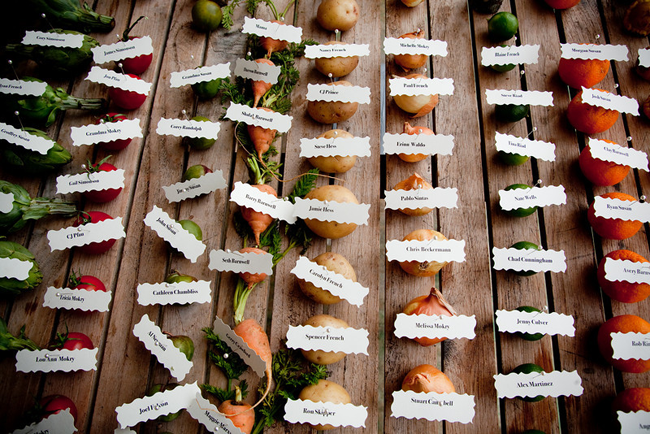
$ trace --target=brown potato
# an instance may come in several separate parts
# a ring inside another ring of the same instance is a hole
[[[357,281],[355,270],[345,257],[337,253],[331,252],[325,252],[314,258],[313,262],[324,267],[328,270],[355,282]],[[299,287],[306,296],[315,301],[322,304],[334,304],[340,302],[341,298],[324,289],[302,279],[298,279]]]
[[[314,402],[330,402],[336,404],[347,404],[351,403],[351,398],[348,392],[343,387],[336,383],[328,380],[319,380],[316,384],[307,386],[299,393],[299,399],[304,400],[308,400]],[[316,430],[330,430],[336,427],[329,424],[316,424],[318,425],[313,425]]]
[[[340,361],[345,357],[346,353],[342,352],[328,352],[321,350],[301,350],[302,353],[306,360],[316,364],[327,365]],[[315,327],[348,328],[348,324],[342,320],[326,314],[319,314],[321,315],[316,315],[308,319],[303,325],[307,325]]]
[[[313,166],[326,173],[343,173],[351,169],[356,162],[356,156],[342,156],[338,155],[336,156],[322,156],[309,158],[308,160]],[[318,138],[326,138],[328,139],[336,137],[341,138],[353,138],[354,136],[345,130],[337,129],[332,129],[318,136]]]
[[[307,110],[310,116],[317,122],[325,124],[330,124],[342,122],[349,119],[351,117],[356,113],[358,106],[357,102],[323,101],[309,101],[307,105]],[[341,79],[340,81],[327,83],[327,85],[340,86],[354,86],[349,82]]]
[[[323,0],[318,7],[316,18],[320,25],[327,30],[333,31],[337,30],[344,31],[351,29],[355,25],[359,18],[360,14],[360,8],[355,0]]]
[[[305,219],[305,224],[316,234],[324,238],[337,239],[348,235],[356,229],[357,225],[354,223],[341,223],[334,221],[324,221],[313,219]],[[337,185],[327,185],[317,188],[309,192],[304,199],[314,199],[322,201],[326,201],[342,203],[351,203],[358,204],[359,202],[353,193],[345,187]]]
[[[357,67],[359,60],[358,56],[349,56],[347,57],[341,57],[319,58],[315,59],[315,66],[318,71],[327,76],[330,74],[334,78],[342,77],[349,74],[351,72]],[[347,43],[339,41],[329,41],[323,45],[347,45]]]
[[[407,261],[399,262],[400,267],[406,272],[415,276],[424,277],[428,277],[433,276],[439,272],[449,262],[429,262]],[[421,241],[436,239],[439,240],[448,240],[443,234],[434,230],[424,229],[419,229],[408,234],[402,241],[416,240]]]

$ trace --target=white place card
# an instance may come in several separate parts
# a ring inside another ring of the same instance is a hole
[[[98,348],[89,349],[84,348],[75,350],[60,349],[56,350],[30,350],[26,349],[20,350],[16,353],[16,370],[19,372],[43,372],[45,373],[58,371],[67,372],[83,370],[84,371],[97,370],[97,358]]]
[[[93,66],[85,79],[97,83],[106,85],[110,87],[118,88],[127,91],[131,91],[139,94],[148,95],[151,89],[152,84],[140,79],[135,78],[128,75],[105,69],[97,66]]]
[[[257,126],[268,129],[275,130],[281,133],[286,133],[290,128],[293,117],[279,113],[266,111],[259,108],[252,108],[248,106],[231,102],[224,117],[236,122],[242,122],[248,125]]]
[[[129,428],[123,429],[118,427],[114,430],[113,434],[137,434],[137,432]]]
[[[315,199],[304,199],[297,197],[295,200],[295,206],[294,210],[295,216],[304,219],[313,219],[323,221],[334,221],[340,223],[353,223],[359,225],[364,225],[368,224],[370,204],[364,204],[346,203],[330,201],[322,201]]]
[[[40,421],[29,425],[21,429],[14,430],[11,434],[46,434],[50,433],[63,434],[72,434],[78,431],[74,425],[75,420],[70,411],[70,409],[66,408],[48,416]]]
[[[441,79],[437,78],[407,78],[400,77],[389,79],[390,94],[391,96],[400,95],[409,95],[413,96],[420,95],[431,95],[435,94],[442,95],[453,95],[454,89],[453,79],[449,78],[445,78]]]
[[[368,337],[369,333],[367,329],[355,329],[351,327],[344,328],[326,327],[319,326],[315,327],[308,325],[290,326],[287,335],[287,340],[286,345],[288,348],[308,350],[320,350],[328,352],[343,352],[347,354],[362,354],[369,355],[367,350],[369,343]]]
[[[10,143],[17,145],[29,150],[37,152],[43,155],[47,154],[48,150],[52,148],[55,144],[53,140],[30,133],[21,129],[14,128],[13,126],[0,122],[0,140],[5,140]]]
[[[47,82],[17,80],[5,78],[0,78],[0,93],[40,97],[47,89]]]
[[[568,59],[588,59],[605,60],[628,61],[628,55],[629,51],[626,45],[595,44],[587,44],[567,43],[565,44],[561,44],[561,57]]]
[[[133,327],[133,333],[156,358],[164,366],[169,370],[171,375],[179,381],[182,381],[192,368],[193,363],[187,359],[186,355],[180,351],[180,349],[174,346],[172,340],[167,337],[157,325],[150,320],[146,313],[137,324]]]
[[[634,359],[643,360],[650,360],[650,334],[644,333],[626,332],[628,333],[619,332],[611,333],[611,344],[613,351],[612,358],[626,360]]]
[[[196,382],[155,393],[154,395],[136,399],[129,403],[124,404],[116,408],[117,420],[121,428],[125,429],[150,420],[188,408],[191,403],[201,391]]]
[[[243,206],[285,221],[291,224],[295,222],[296,218],[294,214],[294,206],[290,201],[279,198],[255,188],[249,184],[237,181],[230,197],[230,201],[234,202],[240,206]]]
[[[499,203],[502,209],[507,211],[521,208],[542,207],[553,205],[561,205],[566,204],[567,197],[564,186],[552,186],[536,187],[537,186],[524,189],[498,190],[500,199]]]
[[[589,138],[589,146],[592,157],[605,161],[607,161],[622,165],[630,166],[631,168],[649,171],[648,164],[648,158],[646,153],[632,148],[622,146],[593,138]]]
[[[643,283],[650,284],[650,263],[646,262],[635,262],[628,260],[617,260],[606,256],[604,265],[605,279],[612,282],[621,281],[640,284]]]
[[[369,288],[364,287],[359,283],[346,278],[340,274],[333,272],[301,255],[291,271],[295,276],[329,292],[333,295],[346,300],[351,304],[358,306],[362,306],[364,298],[369,294]]]
[[[111,44],[106,44],[91,48],[94,63],[101,64],[113,61],[118,61],[129,58],[134,58],[143,55],[148,55],[153,53],[153,47],[152,38],[149,36],[144,36],[121,41]]]
[[[398,313],[394,323],[395,329],[394,333],[396,337],[413,339],[418,338],[422,338],[437,339],[441,338],[456,339],[474,339],[476,335],[475,331],[476,323],[476,318],[474,315],[470,316],[460,315],[449,316],[443,315],[429,315],[423,314],[409,315],[402,313]]]
[[[177,222],[170,217],[166,212],[154,205],[153,209],[148,213],[143,222],[152,229],[160,237],[169,243],[173,247],[181,252],[188,259],[193,263],[205,252],[206,246],[192,234],[186,230]]]
[[[220,170],[215,170],[214,172],[208,173],[199,177],[162,187],[169,202],[178,202],[213,192],[219,189],[225,189],[227,185],[222,173]]]
[[[555,151],[556,147],[553,143],[536,140],[531,140],[527,138],[523,138],[496,132],[495,135],[495,145],[497,150],[500,151],[513,154],[518,154],[539,159],[546,161],[555,161]]]
[[[200,138],[217,139],[220,128],[220,124],[216,122],[176,119],[171,119],[161,118],[157,125],[156,133],[160,135],[169,135],[177,137],[185,137]]]
[[[58,230],[52,230],[48,231],[47,236],[51,251],[59,250],[86,245],[92,243],[101,242],[113,239],[120,239],[126,236],[121,217],[108,219],[94,223],[83,224],[76,227],[72,226]]]
[[[549,373],[543,373],[535,372],[527,374],[521,373],[500,374],[494,375],[498,398],[507,398],[522,397],[533,398],[537,396],[549,396],[553,397],[564,396],[580,396],[583,392],[583,388],[581,384],[581,378],[576,371],[553,371]]]
[[[395,240],[391,240],[386,243],[386,255],[389,261],[407,261],[430,262],[465,262],[465,240],[439,240],[433,239],[424,241],[412,240],[405,241]]]
[[[509,46],[483,47],[481,53],[481,64],[484,66],[514,64],[534,64],[538,63],[538,60],[540,45],[526,45],[516,46],[513,45]]]
[[[452,155],[452,151],[454,146],[454,136],[441,134],[399,134],[385,133],[383,137],[383,145],[385,154],[405,154],[410,155],[414,154],[437,155]]]
[[[431,421],[438,421],[457,422],[466,424],[471,423],[475,414],[475,401],[474,396],[465,394],[449,393],[422,392],[418,393],[410,390],[406,391],[399,390],[392,393],[393,401],[391,408],[391,417],[403,417],[409,419],[425,419]]]
[[[300,157],[304,158],[338,156],[348,156],[367,157],[371,156],[370,137],[336,137],[332,138],[312,138],[314,139],[304,138],[300,138]]]
[[[13,209],[14,203],[14,197],[13,193],[8,193],[0,192],[0,213],[8,213]]]
[[[249,347],[247,343],[217,316],[216,315],[213,325],[213,330],[216,335],[230,347],[230,349],[237,353],[256,374],[261,377],[265,374],[266,366],[266,362],[253,350]]]
[[[43,306],[55,309],[76,309],[84,311],[92,311],[107,312],[112,298],[112,293],[104,291],[91,291],[83,289],[59,288],[49,286],[44,296]]]
[[[0,277],[12,279],[25,280],[29,277],[29,272],[34,265],[31,261],[23,261],[19,259],[13,258],[0,258]]]
[[[498,248],[494,247],[492,251],[495,270],[533,271],[538,272],[544,272],[548,271],[557,272],[566,272],[566,259],[564,251],[523,249],[509,248]]]
[[[358,86],[341,86],[322,84],[310,84],[307,85],[308,88],[306,98],[309,101],[345,102],[350,103],[354,102],[362,104],[370,104],[370,88]]]
[[[522,105],[526,104],[530,105],[549,106],[553,106],[553,96],[552,92],[544,91],[530,91],[516,90],[494,89],[486,89],[486,98],[488,104],[509,104]]]
[[[430,56],[437,56],[446,57],[448,53],[446,41],[421,39],[417,38],[385,38],[383,46],[385,54],[408,54],[417,55],[422,54]]]
[[[527,333],[532,334],[541,333],[551,335],[562,335],[574,337],[575,333],[574,319],[572,316],[558,313],[536,312],[529,312],[514,310],[510,311],[504,310],[496,310],[496,322],[499,332],[516,333]]]
[[[234,425],[232,421],[225,415],[218,411],[217,407],[201,396],[201,394],[197,393],[195,398],[186,409],[190,416],[206,427],[209,432],[216,434],[240,434],[243,432]]]
[[[368,416],[367,407],[350,404],[336,404],[329,402],[315,402],[308,400],[296,400],[288,399],[284,407],[285,413],[285,421],[292,423],[307,423],[312,425],[325,424],[331,425],[336,427],[343,426],[351,426],[356,428],[365,427],[365,422]]]
[[[582,101],[587,104],[594,106],[601,107],[610,110],[614,110],[623,113],[628,113],[639,117],[639,105],[636,99],[618,95],[597,89],[582,87]]]
[[[55,32],[26,31],[25,35],[22,40],[21,43],[25,45],[32,45],[47,46],[67,48],[81,48],[83,45],[85,35],[81,34],[53,33]]]
[[[211,303],[211,282],[200,280],[195,282],[161,283],[151,284],[147,283],[139,284],[136,289],[138,294],[138,304],[145,306],[154,305],[184,304],[195,303]]]
[[[70,135],[74,146],[90,145],[98,143],[104,143],[119,140],[137,138],[143,138],[142,129],[140,125],[140,119],[127,119],[116,122],[103,122],[99,124],[91,124],[79,127],[71,127]]]
[[[230,74],[230,62],[226,63],[200,67],[177,72],[172,72],[170,78],[170,88],[178,88],[184,86],[228,77]]]
[[[644,411],[629,412],[617,411],[617,417],[621,427],[621,433],[634,434],[646,434],[650,429],[650,412]]]
[[[106,171],[90,172],[58,176],[56,180],[57,190],[57,194],[69,194],[79,192],[98,191],[109,189],[118,189],[124,187],[124,169],[118,169],[111,171]]]
[[[596,196],[593,203],[595,216],[612,219],[620,219],[629,221],[636,220],[644,222],[650,222],[650,202],[629,201],[612,198],[605,198],[601,196]]]
[[[243,33],[252,34],[262,37],[268,37],[273,39],[286,41],[297,44],[301,42],[302,34],[302,28],[279,23],[265,21],[245,16],[245,21],[242,30]]]
[[[343,57],[362,56],[370,56],[369,44],[320,44],[318,45],[307,45],[305,48],[305,52],[304,57],[309,59]]]
[[[276,84],[278,80],[278,77],[281,72],[281,68],[278,66],[272,65],[262,62],[257,62],[253,60],[248,60],[242,58],[237,59],[234,72],[236,76],[257,81],[262,81],[271,84]]]
[[[416,209],[424,207],[431,208],[458,208],[458,190],[455,188],[449,188],[435,187],[437,188],[424,189],[422,188],[407,190],[402,189],[385,191],[385,208],[397,210],[402,209]]]
[[[638,58],[639,66],[644,67],[650,67],[650,49],[645,48],[642,48],[638,49]]]
[[[212,250],[209,256],[210,260],[208,268],[212,270],[217,270],[221,272],[226,271],[237,273],[246,273],[273,275],[273,255],[266,252],[262,253],[216,250]]]

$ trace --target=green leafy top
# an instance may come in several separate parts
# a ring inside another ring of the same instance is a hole
[[[276,21],[277,20],[283,20],[290,8],[296,0],[291,0],[280,14],[272,0],[245,0],[246,10],[250,15],[254,15],[259,4],[264,2],[271,10]],[[242,0],[233,0],[229,5],[222,7],[222,26],[227,29],[230,29],[233,24],[232,16],[236,8],[240,4]]]
[[[227,379],[227,385],[226,389],[220,388],[207,384],[201,385],[202,389],[213,395],[222,402],[228,400],[235,400],[236,396],[236,389],[232,389],[232,380],[238,380],[241,375],[247,370],[247,366],[243,359],[230,348],[211,328],[203,328],[202,331],[206,334],[206,338],[212,345],[212,349],[207,353],[211,361],[223,372]],[[248,386],[247,381],[243,380],[238,383],[238,387],[241,393],[242,399],[245,398],[248,392]]]

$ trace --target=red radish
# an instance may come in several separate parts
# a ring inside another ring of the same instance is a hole
[[[121,187],[114,189],[94,190],[90,190],[83,193],[84,197],[91,202],[99,203],[103,203],[111,201],[117,197],[123,189]],[[88,173],[105,172],[114,171],[118,169],[114,165],[104,162],[107,158],[94,165],[89,163],[89,165],[87,169]]]
[[[147,97],[145,94],[142,94],[132,91],[123,90],[123,89],[115,87],[110,87],[109,95],[114,104],[123,109],[127,110],[131,110],[139,108],[143,104]],[[134,74],[125,74],[131,77],[140,80],[140,77]]]
[[[132,139],[128,138],[129,139],[120,139],[109,142],[101,142],[97,144],[108,151],[121,150],[127,147],[131,143]],[[113,123],[120,122],[128,118],[123,114],[111,112],[98,119],[95,124],[109,123]]]
[[[101,291],[106,292],[106,288],[101,280],[93,276],[87,275],[82,275],[78,276],[73,272],[69,279],[69,284],[72,289],[81,289],[91,291]]]
[[[246,283],[248,289],[266,279],[267,275],[264,273],[255,273],[243,272],[238,274]],[[253,247],[247,247],[239,250],[240,253],[248,253],[265,254],[266,252],[261,249]]]
[[[261,80],[252,80],[252,88],[254,96],[254,101],[253,108],[257,107],[259,101],[263,95],[271,89],[272,84]],[[262,63],[274,66],[274,63],[268,59],[263,58],[261,59],[256,59],[255,62],[260,64]]]
[[[269,129],[248,124],[247,129],[248,133],[253,143],[259,159],[261,162],[263,154],[267,152],[276,136],[277,130]],[[265,107],[260,107],[256,110],[261,110],[269,112],[274,112],[270,109]]]
[[[145,54],[138,56],[124,59],[121,61],[123,70],[128,73],[139,75],[146,71],[152,62],[153,54]],[[130,40],[139,39],[139,37],[133,37],[129,36],[130,31],[134,28],[136,24],[142,20],[146,16],[140,16],[134,23],[123,32],[122,37],[122,41],[125,42]]]
[[[233,331],[244,340],[253,351],[266,363],[266,367],[265,371],[267,379],[266,388],[264,393],[258,402],[249,408],[233,415],[233,417],[246,412],[250,412],[266,398],[270,390],[272,381],[272,354],[268,337],[263,328],[253,319],[246,319],[234,327]]]
[[[100,254],[106,252],[112,247],[116,240],[114,239],[110,239],[102,242],[95,242],[76,247],[80,252],[87,254]],[[97,211],[91,211],[89,212],[84,212],[79,215],[73,225],[75,227],[90,223],[95,223],[112,218],[111,216],[105,213]]]
[[[247,207],[241,207],[241,212],[243,217],[248,223],[252,230],[255,237],[256,245],[260,245],[260,235],[270,226],[274,219],[270,215],[259,212]],[[266,184],[255,184],[251,186],[261,191],[277,197],[277,193],[274,188]]]
[[[94,349],[94,345],[89,337],[83,333],[77,332],[67,332],[64,334],[57,333],[55,343],[50,347],[53,349],[78,350],[83,349]]]
[[[261,37],[259,40],[260,45],[267,50],[267,58],[270,58],[272,53],[275,52],[281,51],[287,48],[289,42],[284,40],[279,40],[268,37]],[[285,23],[281,21],[277,20],[272,20],[271,23],[276,23],[281,25],[285,25]]]

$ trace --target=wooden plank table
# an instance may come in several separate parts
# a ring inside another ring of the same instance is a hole
[[[617,190],[638,197],[648,191],[648,172],[636,170],[615,187],[593,187],[581,174],[576,160],[588,137],[575,131],[566,120],[566,109],[574,92],[561,82],[557,73],[561,43],[602,43],[627,45],[631,60],[615,62],[600,88],[643,101],[650,92],[650,84],[633,72],[638,49],[648,46],[648,39],[630,36],[621,26],[625,7],[611,0],[583,0],[575,8],[554,12],[543,1],[513,0],[500,8],[517,14],[520,25],[516,45],[540,44],[539,61],[501,74],[481,65],[481,48],[494,45],[487,36],[487,16],[469,10],[465,0],[426,0],[416,8],[407,8],[398,0],[357,0],[362,14],[356,27],[339,35],[344,43],[369,44],[371,55],[360,58],[359,67],[344,79],[371,89],[371,103],[362,105],[351,119],[336,125],[358,137],[370,137],[372,156],[359,158],[353,169],[332,179],[318,178],[318,185],[343,184],[363,203],[370,204],[370,219],[349,236],[335,240],[316,239],[305,254],[310,259],[327,250],[344,255],[356,269],[358,281],[371,290],[360,308],[344,302],[324,307],[303,296],[291,271],[300,254],[294,249],[278,264],[273,277],[257,287],[248,300],[246,314],[266,327],[273,352],[282,347],[289,325],[299,325],[314,314],[327,313],[370,332],[368,354],[353,354],[328,367],[331,379],[347,388],[354,404],[369,408],[365,428],[340,428],[334,432],[489,432],[518,433],[530,428],[547,432],[614,432],[619,429],[609,407],[616,393],[631,387],[650,387],[650,373],[628,374],[613,370],[599,354],[595,336],[600,323],[613,316],[628,313],[649,319],[648,301],[625,305],[602,295],[595,276],[599,259],[612,250],[625,248],[649,257],[647,227],[625,241],[603,240],[592,232],[585,213],[594,196]],[[0,357],[0,432],[11,432],[35,398],[56,393],[69,396],[80,410],[76,425],[81,433],[112,432],[117,426],[115,408],[143,396],[153,384],[170,382],[170,374],[133,334],[133,327],[145,314],[165,331],[191,336],[196,347],[192,370],[183,381],[223,385],[226,379],[207,357],[208,346],[201,329],[212,325],[215,314],[232,326],[232,298],[237,276],[209,270],[207,252],[195,263],[169,252],[164,243],[142,220],[155,205],[176,219],[192,219],[202,227],[207,250],[242,248],[232,217],[239,207],[228,200],[235,183],[249,180],[242,150],[236,146],[233,122],[222,120],[218,143],[207,151],[189,151],[181,138],[156,134],[158,119],[200,115],[216,121],[224,111],[218,100],[199,101],[188,87],[170,88],[170,73],[195,67],[236,61],[246,54],[246,35],[240,31],[246,13],[243,7],[236,10],[233,28],[205,35],[190,26],[193,1],[157,2],[134,0],[96,3],[96,12],[114,16],[120,32],[141,15],[149,17],[137,26],[136,33],[153,37],[154,62],[141,78],[154,85],[144,105],[127,116],[140,119],[144,136],[111,157],[111,163],[125,170],[125,187],[116,200],[105,204],[83,204],[84,210],[97,210],[122,217],[127,236],[104,255],[86,256],[70,251],[51,251],[45,234],[72,224],[72,219],[46,218],[8,237],[33,251],[44,274],[43,283],[35,290],[16,297],[0,297],[0,311],[14,334],[25,324],[28,336],[42,347],[64,329],[86,333],[99,348],[98,369],[90,372],[17,373],[13,354]],[[397,107],[389,93],[389,78],[405,74],[382,49],[384,37],[395,37],[422,28],[426,38],[448,42],[448,56],[435,56],[417,73],[454,80],[454,95],[442,95],[433,114],[414,120]],[[424,362],[439,367],[450,377],[458,393],[473,395],[476,405],[472,424],[391,418],[392,395],[410,369]],[[394,336],[394,319],[409,300],[427,293],[435,284],[459,314],[476,316],[476,338],[451,340],[427,348]],[[307,84],[330,81],[303,57],[295,62],[302,76],[293,93],[292,128],[275,141],[284,182],[272,182],[281,197],[289,194],[297,177],[312,167],[300,154],[299,139],[315,137],[331,128],[313,121],[307,113]],[[436,229],[450,239],[465,240],[466,261],[449,264],[433,279],[410,276],[385,256],[385,241],[401,239],[415,229]],[[530,361],[546,370],[578,371],[584,388],[583,395],[547,399],[534,403],[497,398],[493,377]],[[95,146],[72,147],[70,128],[92,123],[97,115],[70,111],[46,131],[73,154],[73,161],[58,172],[39,179],[22,177],[2,169],[2,178],[22,185],[33,195],[56,196],[55,176],[77,172],[86,160],[100,160],[109,154]],[[574,316],[576,336],[546,336],[532,343],[496,330],[495,310],[511,310],[524,304]],[[418,218],[385,209],[384,192],[416,171],[434,186],[458,189],[458,208],[441,208]],[[72,271],[98,276],[112,292],[111,311],[86,313],[42,307],[47,286],[63,287]],[[492,269],[492,248],[506,247],[523,239],[566,254],[568,271],[523,277]],[[453,153],[407,164],[394,155],[381,155],[383,133],[401,133],[405,121],[454,137]],[[212,283],[212,303],[142,307],[137,300],[137,284],[162,282],[172,269]],[[534,184],[538,180],[566,187],[567,204],[547,207],[526,218],[508,217],[499,206],[499,191],[514,183]],[[498,122],[485,95],[490,88],[553,91],[553,107],[532,106],[528,119],[512,124]],[[229,187],[204,196],[174,204],[168,202],[161,187],[179,181],[186,167],[199,163],[223,172]],[[555,161],[532,160],[520,166],[505,166],[498,157],[494,139],[497,132],[556,143]],[[648,119],[623,114],[610,130],[594,136],[648,152]],[[302,28],[304,37],[323,43],[337,37],[321,28],[315,20],[317,2],[302,1],[290,8],[286,21]],[[138,424],[138,432],[205,432],[186,412],[173,422]],[[105,87],[83,79],[83,75],[70,82],[48,77],[48,81],[80,97],[109,97]],[[267,432],[310,432],[307,425],[278,424]],[[32,62],[16,65],[18,74],[46,77]],[[92,34],[102,44],[115,42],[115,34]],[[269,20],[274,17],[262,4],[255,17]],[[256,386],[258,377],[249,372],[247,381]],[[288,0],[277,0],[278,10],[284,9]]]

